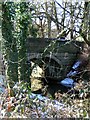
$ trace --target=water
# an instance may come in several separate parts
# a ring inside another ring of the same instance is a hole
[[[1,75],[0,76],[0,92],[1,94],[5,92],[5,76]]]
[[[82,62],[81,61],[77,61],[73,66],[72,68],[75,69],[77,69],[80,65]]]
[[[66,78],[60,82],[61,84],[67,87],[71,87],[71,88],[75,86],[74,80],[70,78]]]
[[[62,93],[61,94],[69,92],[67,91],[71,89],[71,88],[63,86],[60,82],[59,84],[52,84],[48,85],[47,92],[47,96],[49,94],[53,97],[55,97],[55,93],[58,92]]]

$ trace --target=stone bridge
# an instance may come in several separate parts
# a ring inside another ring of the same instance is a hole
[[[72,65],[75,61],[77,59],[77,55],[80,53],[80,49],[83,49],[84,42],[74,41],[67,40],[63,41],[59,39],[60,40],[55,39],[39,38],[28,38],[27,43],[27,51],[28,61],[32,61],[34,62],[43,69],[44,69],[45,73],[45,77],[49,78],[62,79],[66,76],[67,73],[70,69]]]

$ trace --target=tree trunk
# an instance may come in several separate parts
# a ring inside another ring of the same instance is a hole
[[[71,2],[70,10],[71,14],[70,18],[71,16],[71,31],[70,38],[72,41],[73,37],[73,33],[74,23],[73,17],[74,15],[74,11],[72,3]]]
[[[54,15],[56,19],[56,25],[58,33],[60,32],[59,28],[58,19],[56,7],[55,1],[53,4],[54,4]]]
[[[47,20],[48,30],[48,38],[51,38],[51,20],[49,16],[47,16]],[[46,13],[48,13],[48,5],[46,1],[45,5],[46,9]],[[50,7],[50,9],[51,9],[51,8]]]
[[[80,33],[86,43],[90,46],[90,2],[85,2],[84,7],[84,19],[82,21],[81,30],[80,28]]]

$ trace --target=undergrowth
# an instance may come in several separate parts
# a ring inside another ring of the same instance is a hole
[[[0,108],[1,114],[0,112],[0,117],[5,118],[89,118],[90,116],[90,112],[89,108],[90,104],[90,82],[85,82],[83,81],[79,83],[78,82],[76,86],[66,93],[62,94],[58,92],[59,93],[55,93],[55,99],[48,98],[44,101],[37,98],[37,96],[32,98],[30,98],[30,94],[32,94],[28,84],[27,83],[19,82],[21,83],[16,83],[14,87],[11,89],[7,87],[6,86],[6,90],[4,94],[1,94],[0,101]],[[56,102],[56,101],[61,104],[61,106],[58,106]]]

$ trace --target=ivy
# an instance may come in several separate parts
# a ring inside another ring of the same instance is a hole
[[[26,44],[27,38],[30,34],[35,37],[37,35],[36,33],[37,31],[34,26],[32,30],[34,30],[34,32],[28,33],[30,32],[29,29],[32,29],[29,27],[34,25],[32,25],[31,12],[29,10],[30,3],[28,2],[19,2],[21,3],[15,2],[4,2],[6,3],[2,3],[2,32],[4,47],[3,46],[4,52],[4,53],[7,63],[7,71],[8,79],[9,79],[11,83],[18,81],[26,81],[30,82],[30,64],[27,64],[27,48]]]
[[[4,49],[5,57],[7,61],[7,66],[8,66],[7,70],[7,74],[9,77],[10,81],[17,81],[18,79],[18,72],[17,74],[18,68],[18,64],[14,64],[10,61],[16,62],[14,61],[18,61],[17,48],[16,43],[16,39],[14,35],[14,26],[15,10],[15,6],[13,2],[8,3],[10,2],[3,4],[2,5],[2,19],[3,17],[2,24],[2,34],[4,41]]]

